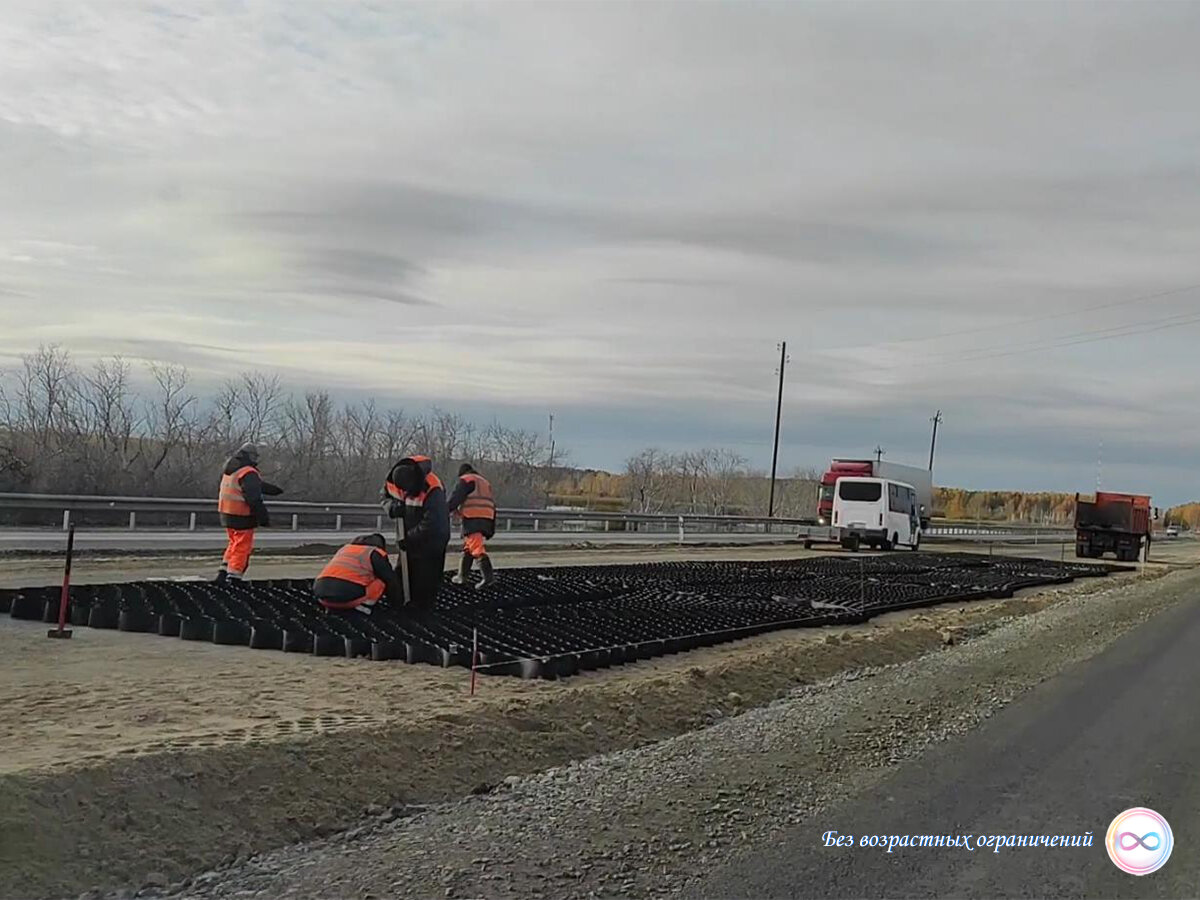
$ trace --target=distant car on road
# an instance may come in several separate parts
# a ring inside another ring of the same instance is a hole
[[[1179,526],[1175,525],[1171,525],[1166,528],[1166,536],[1169,538],[1176,538],[1180,535],[1180,530]]]

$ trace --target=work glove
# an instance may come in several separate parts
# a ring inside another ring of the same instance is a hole
[[[397,544],[398,550],[402,553],[408,551],[408,544],[407,540],[400,540]]]

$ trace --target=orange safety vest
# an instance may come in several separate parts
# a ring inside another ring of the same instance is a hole
[[[460,514],[465,519],[495,519],[496,509],[492,488],[487,479],[475,473],[461,475],[462,480],[474,485],[474,490],[467,495],[460,508]]]
[[[218,507],[218,513],[235,516],[250,516],[253,512],[245,497],[240,481],[246,474],[259,472],[255,466],[247,465],[230,474],[223,474],[220,484]]]
[[[347,544],[340,549],[320,573],[319,578],[337,578],[366,587],[378,579],[372,565],[372,555],[378,554],[386,558],[388,554],[382,549],[371,545]]]

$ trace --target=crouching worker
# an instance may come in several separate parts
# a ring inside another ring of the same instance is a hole
[[[387,555],[385,539],[380,533],[358,536],[339,550],[314,581],[313,592],[320,604],[329,611],[352,611],[369,615],[374,607],[384,596],[393,604],[402,603],[401,586]]]

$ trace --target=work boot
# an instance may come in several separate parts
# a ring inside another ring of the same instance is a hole
[[[460,565],[458,572],[451,580],[454,585],[463,585],[468,584],[473,562],[473,557],[468,553],[464,553],[461,558]]]
[[[222,567],[218,572],[216,578],[214,579],[214,583],[219,584],[225,583],[228,577],[228,573],[226,568]]]
[[[492,565],[489,556],[485,555],[480,558],[480,565],[483,577],[481,581],[475,585],[475,590],[481,590],[495,583],[495,577]]]

